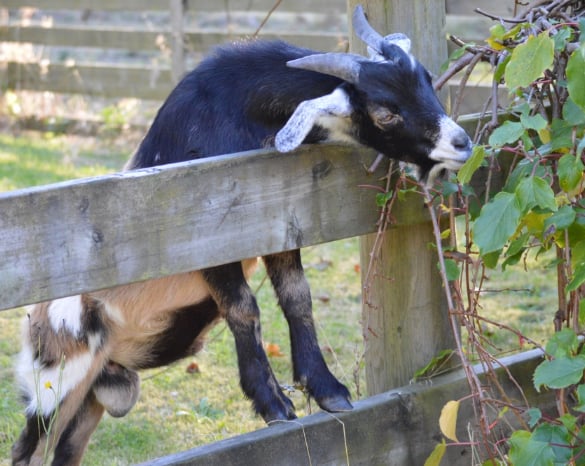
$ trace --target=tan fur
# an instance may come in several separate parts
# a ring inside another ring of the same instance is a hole
[[[109,358],[123,366],[134,369],[144,364],[148,359],[148,350],[153,339],[167,328],[173,316],[172,311],[190,305],[196,304],[210,297],[210,291],[200,272],[194,271],[117,287],[93,293],[90,295],[99,300],[112,312],[110,316],[112,325],[110,338],[112,351]],[[249,278],[257,267],[258,258],[243,260],[242,265],[245,276]],[[203,331],[194,344],[194,350],[199,349],[207,332]],[[115,318],[116,314],[121,316],[122,320]]]

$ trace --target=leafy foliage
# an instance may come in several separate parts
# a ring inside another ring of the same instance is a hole
[[[459,189],[448,183],[439,194],[442,198],[457,192],[464,220],[466,241],[464,252],[447,251],[443,274],[455,282],[450,293],[454,295],[453,307],[469,334],[469,346],[479,359],[491,365],[491,357],[482,345],[488,340],[481,332],[479,293],[487,269],[506,266],[525,260],[529,254],[538,256],[550,250],[557,259],[550,264],[557,272],[559,288],[558,309],[552,309],[551,320],[555,319],[556,331],[545,347],[545,359],[534,371],[533,382],[537,391],[556,390],[558,415],[543,414],[539,408],[512,403],[499,387],[502,404],[494,404],[498,387],[489,390],[469,379],[483,439],[478,443],[487,450],[484,464],[545,465],[569,464],[585,465],[585,351],[580,339],[585,318],[585,5],[581,2],[542,1],[524,5],[525,11],[509,20],[480,12],[498,21],[491,29],[485,45],[465,44],[452,57],[453,63],[445,74],[467,68],[466,74],[482,59],[493,64],[492,118],[476,132],[482,140],[457,176]],[[512,433],[505,447],[492,432],[509,409],[523,414],[520,421],[521,428]],[[460,401],[450,401],[444,408],[438,423],[445,438],[457,444],[454,431]],[[487,166],[490,173],[480,196],[472,189],[474,174]],[[499,104],[497,88],[504,84],[509,92],[509,105],[504,108]],[[446,449],[441,442],[429,460],[429,464],[438,464]],[[504,183],[498,186],[493,181],[493,173],[506,174]],[[459,346],[459,355],[465,365],[469,349]],[[496,421],[488,413],[487,404],[498,413]],[[467,285],[467,300],[461,290]]]

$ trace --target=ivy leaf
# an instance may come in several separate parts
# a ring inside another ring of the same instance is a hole
[[[548,32],[544,32],[536,36],[531,36],[523,43],[517,46],[512,53],[510,62],[507,66],[505,72],[505,80],[510,90],[520,87],[526,87],[541,76],[546,69],[551,67],[553,63],[554,53],[554,41],[549,37]]]
[[[520,218],[522,213],[517,198],[515,194],[505,192],[501,192],[496,195],[492,201],[484,205],[472,228],[473,236],[474,241],[478,246],[482,255],[502,249],[505,244],[516,230],[519,224]]]
[[[478,146],[474,146],[473,151],[471,156],[464,164],[460,169],[457,174],[458,181],[462,184],[468,184],[475,172],[481,165],[486,156],[486,152],[485,147],[481,145],[476,145]]]
[[[552,449],[548,443],[534,440],[530,432],[522,430],[516,430],[510,438],[510,444],[509,459],[512,464],[526,466],[553,466],[555,457]]]
[[[501,147],[506,144],[510,144],[515,142],[521,138],[525,130],[523,126],[520,122],[514,122],[507,120],[502,125],[495,129],[493,133],[490,136],[488,142],[492,147]]]
[[[541,178],[531,176],[523,179],[516,189],[516,193],[522,212],[524,213],[536,206],[552,211],[556,211],[557,209],[554,192],[547,182]]]
[[[568,61],[566,69],[567,79],[567,86],[569,95],[576,105],[585,110],[585,87],[583,84],[583,76],[585,76],[585,58],[579,49],[572,53]]]
[[[543,442],[547,443],[551,448],[555,457],[555,463],[559,464],[569,464],[572,453],[570,442],[570,436],[568,431],[564,425],[555,425],[548,423],[543,423],[536,428],[532,437],[534,441]]]
[[[579,355],[572,358],[566,358],[566,357],[543,361],[536,369],[534,373],[534,385],[538,392],[542,385],[555,389],[565,388],[571,385],[579,382],[583,375],[585,368],[585,355]]]
[[[559,159],[558,166],[558,174],[560,187],[566,192],[570,192],[575,189],[581,180],[585,167],[583,163],[579,158],[569,154],[565,154]]]

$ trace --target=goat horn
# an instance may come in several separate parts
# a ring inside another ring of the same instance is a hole
[[[361,55],[345,53],[325,53],[310,55],[297,59],[286,62],[288,67],[313,71],[337,77],[352,84],[357,84],[359,79],[359,75],[361,63],[364,59]]]
[[[363,42],[379,53],[381,52],[381,46],[384,41],[384,37],[372,28],[367,19],[364,11],[362,5],[357,5],[354,10],[352,17],[352,22],[355,33]]]

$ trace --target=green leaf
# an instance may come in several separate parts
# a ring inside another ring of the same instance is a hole
[[[566,69],[568,93],[571,98],[580,108],[585,110],[585,87],[583,78],[585,75],[585,59],[580,51],[576,50],[569,58]]]
[[[562,328],[559,332],[555,332],[549,339],[546,345],[545,352],[555,358],[570,357],[576,353],[579,343],[576,333],[571,328]]]
[[[585,167],[580,159],[571,154],[565,154],[559,159],[558,166],[558,174],[560,187],[566,192],[570,192],[576,188],[582,178]]]
[[[542,413],[540,409],[538,408],[532,408],[528,410],[527,409],[526,414],[528,418],[528,425],[532,428],[539,422],[542,417]]]
[[[444,438],[443,441],[435,446],[432,453],[425,461],[424,466],[439,466],[444,455],[446,451],[446,444]]]
[[[554,226],[554,232],[561,230],[567,229],[572,225],[576,218],[576,213],[571,206],[564,206],[544,221],[544,230],[548,232]]]
[[[555,457],[555,463],[568,464],[571,457],[572,451],[570,443],[570,436],[568,431],[564,425],[555,425],[548,423],[543,423],[537,427],[533,433],[532,438],[534,441],[547,443],[551,448]]]
[[[566,357],[543,361],[536,369],[534,373],[534,386],[539,391],[542,385],[555,389],[565,388],[571,385],[579,382],[583,375],[585,368],[585,355],[579,355],[573,358],[566,358]]]
[[[446,270],[447,278],[450,281],[454,281],[459,279],[460,275],[460,270],[458,265],[456,261],[452,259],[447,259],[444,261]]]
[[[525,130],[523,126],[520,122],[514,122],[507,120],[502,125],[495,129],[493,133],[490,136],[488,142],[493,147],[501,147],[507,144],[513,143],[519,140],[524,133]]]
[[[535,177],[527,177],[521,181],[516,190],[516,195],[518,199],[521,210],[524,213],[536,206],[540,207],[547,210],[556,211],[557,209],[554,192],[547,182],[541,178]]]
[[[576,126],[585,125],[585,109],[583,109],[576,104],[574,102],[570,97],[563,106],[562,112],[563,118],[566,122],[572,126]]]
[[[510,438],[510,444],[509,459],[511,464],[521,466],[553,466],[555,457],[551,447],[547,443],[534,440],[529,432],[522,430],[516,430]]]
[[[536,36],[531,36],[523,43],[517,46],[512,53],[510,63],[506,66],[505,79],[510,90],[520,87],[524,87],[528,86],[537,79],[542,76],[544,71],[552,66],[554,55],[554,41],[549,37],[548,32],[544,32]]]
[[[457,176],[458,181],[462,184],[468,184],[475,172],[481,165],[486,156],[486,152],[485,147],[481,145],[476,145],[478,146],[474,146],[473,151],[471,156],[458,171]]]
[[[571,37],[573,32],[571,28],[567,26],[558,29],[557,34],[553,36],[555,47],[555,51],[560,52],[564,50],[568,41],[569,41]]]
[[[512,193],[501,192],[496,195],[492,201],[484,205],[472,228],[473,236],[474,241],[478,246],[482,255],[502,249],[505,244],[518,227],[521,215],[521,210],[518,203],[517,197]]]
[[[388,201],[392,198],[393,194],[393,193],[392,189],[391,191],[384,193],[378,193],[376,196],[376,205],[381,208],[384,208]]]
[[[585,386],[584,384],[580,384],[577,388],[577,396],[579,404],[577,405],[572,408],[580,412],[585,412]]]
[[[542,115],[538,114],[530,116],[524,113],[521,116],[521,122],[525,129],[531,129],[536,131],[540,131],[547,127],[548,123],[546,119]]]
[[[485,267],[489,269],[495,269],[498,264],[498,262],[502,252],[502,249],[498,249],[500,250],[495,251],[485,254],[482,256]]]
[[[445,362],[454,355],[454,350],[448,349],[440,351],[438,355],[434,356],[429,363],[422,368],[416,371],[413,378],[417,379],[421,377],[428,377],[432,375],[437,370],[444,366]]]
[[[567,285],[566,290],[568,292],[574,291],[582,285],[585,281],[585,263],[579,263],[575,268],[573,272],[573,276],[569,284]]]

